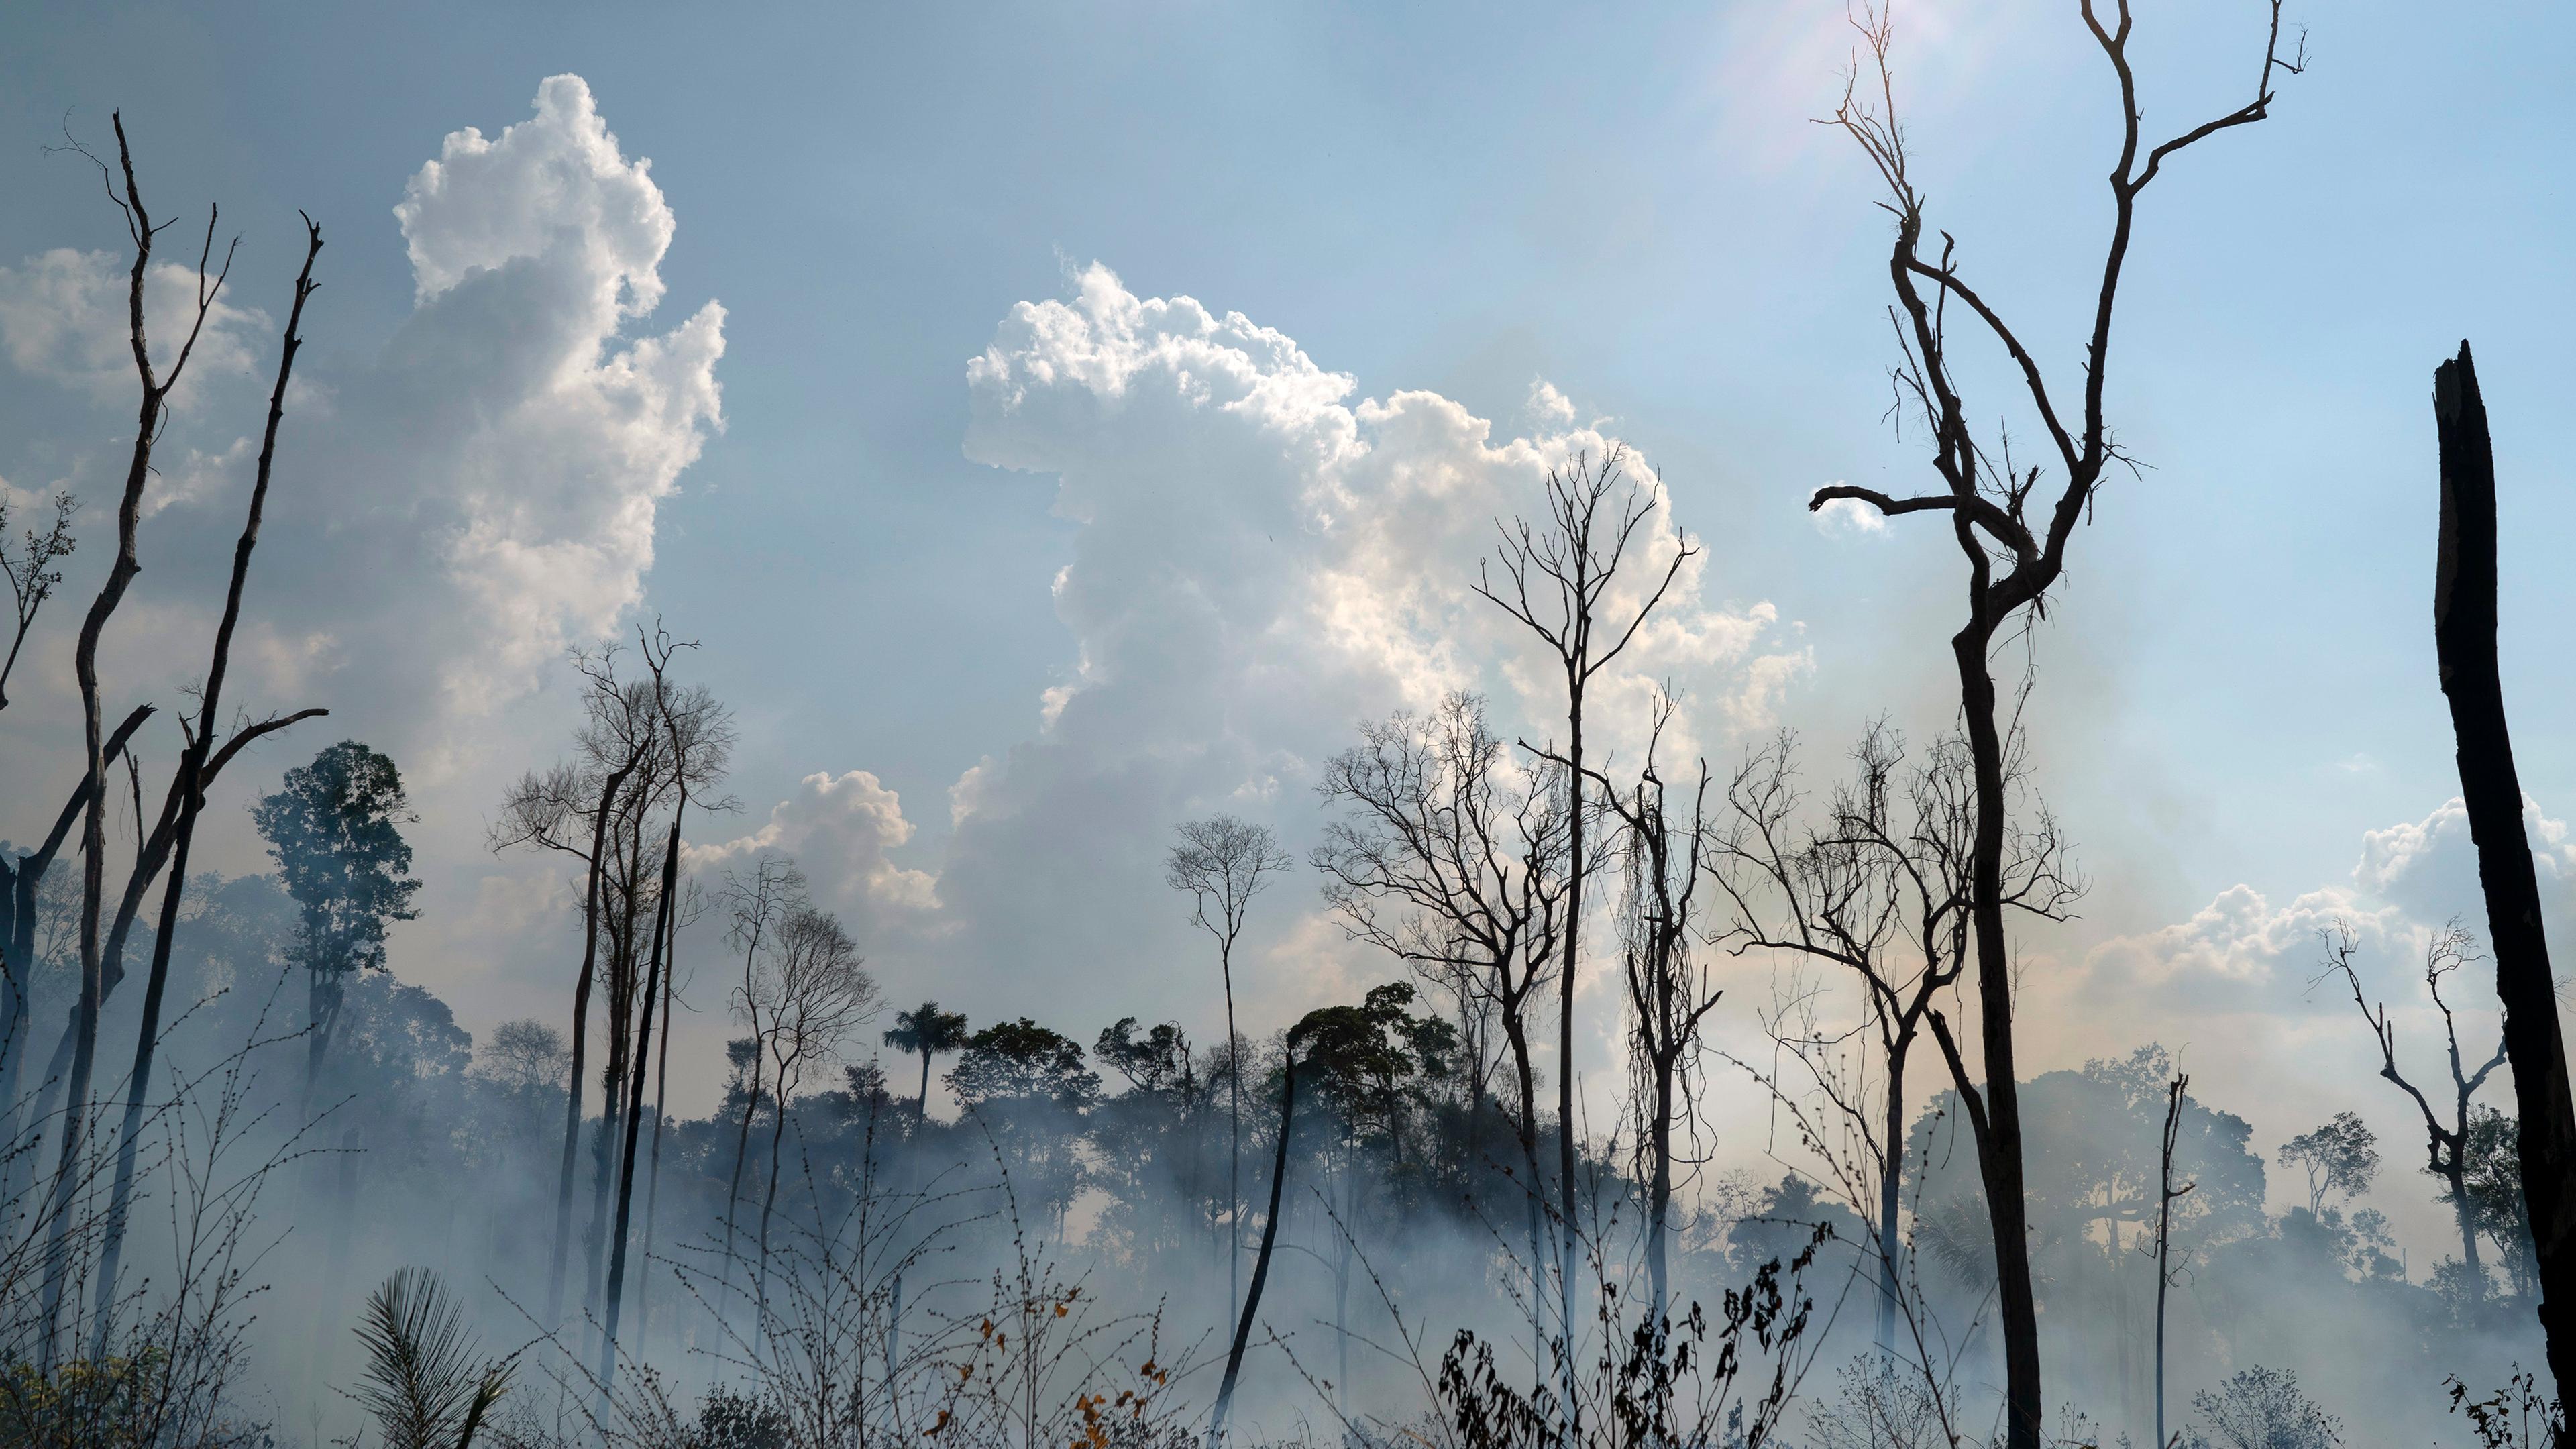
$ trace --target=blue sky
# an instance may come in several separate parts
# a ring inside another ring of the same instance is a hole
[[[314,378],[382,373],[347,397],[400,398],[388,359],[427,334],[395,205],[450,132],[523,123],[544,77],[579,75],[625,162],[645,158],[672,220],[657,310],[619,321],[631,342],[722,304],[722,422],[651,510],[641,605],[707,642],[702,675],[742,713],[741,816],[711,836],[749,836],[815,772],[867,771],[913,833],[853,875],[974,913],[973,882],[1034,868],[1069,912],[1061,959],[1041,959],[1042,928],[888,927],[875,955],[892,989],[1095,1025],[1131,1011],[1204,1015],[1214,990],[1152,869],[1155,831],[1084,804],[1154,758],[1098,763],[1012,798],[1026,840],[1057,842],[1062,859],[958,846],[950,790],[982,761],[1039,782],[1046,691],[1082,687],[1082,649],[1153,626],[1152,598],[1090,606],[1052,590],[1069,564],[1096,589],[1200,535],[1113,530],[1167,498],[1263,518],[1259,475],[1210,477],[1172,435],[1099,432],[1142,457],[1111,523],[1066,515],[1053,472],[1081,440],[1009,427],[965,376],[1025,302],[1067,301],[1096,262],[1132,300],[1188,297],[1282,335],[1362,401],[1421,389],[1493,423],[1494,443],[1553,426],[1531,397],[1541,379],[1661,468],[1679,520],[1711,545],[1699,593],[1714,617],[1777,616],[1704,684],[1710,701],[1738,698],[1756,657],[1806,660],[1767,708],[1829,757],[1881,710],[1926,735],[1941,724],[1956,556],[1937,527],[1829,535],[1800,509],[1806,490],[1840,478],[1901,489],[1924,476],[1919,453],[1886,424],[1885,227],[1859,156],[1824,126],[1850,46],[1838,4],[1703,7],[777,6],[717,16],[665,7],[43,7],[0,21],[0,264],[118,243],[113,217],[78,159],[44,152],[65,125],[95,146],[122,105],[156,200],[181,212],[218,198],[244,235],[238,301],[280,313],[300,205],[330,234],[310,334]],[[2449,898],[2355,880],[2367,833],[2428,821],[2454,788],[2428,630],[2434,496],[2429,372],[2465,335],[2476,342],[2507,489],[2505,657],[2526,785],[2549,817],[2576,807],[2576,688],[2559,665],[2571,508],[2552,428],[2568,394],[2569,14],[2560,7],[2294,7],[2313,61],[2267,122],[2184,155],[2147,197],[2110,391],[2120,439],[2152,469],[2109,490],[2042,637],[2037,752],[2096,884],[2081,924],[2033,948],[2087,982],[2050,1003],[2068,1060],[2158,1031],[2284,1051],[2203,1079],[2284,1096],[2284,1117],[2371,1092],[2354,1025],[2306,1000],[2300,894],[2339,888],[2418,927]],[[1898,71],[1936,222],[2060,375],[2071,376],[2099,253],[2115,119],[2106,70],[2067,4],[1902,5]],[[361,731],[418,755],[434,914],[411,934],[415,974],[457,997],[468,1026],[554,1008],[558,918],[474,847],[498,780],[550,757],[566,697],[560,670],[518,669],[495,712],[429,719],[366,687],[401,660],[325,661],[293,678]],[[2255,5],[2144,5],[2139,49],[2150,132],[2241,104],[2260,51]],[[31,354],[0,393],[0,479],[89,490],[129,403],[66,384]],[[187,619],[231,528],[218,485],[145,536],[159,618]],[[8,797],[63,774],[61,701],[35,693],[0,721]],[[395,531],[368,564],[301,578],[286,554],[262,559],[261,591],[318,618],[377,570],[410,568]],[[366,512],[380,447],[352,434],[315,450],[314,495]],[[2268,903],[2192,986],[2188,924],[2243,886]],[[172,436],[215,455],[249,418],[239,378]],[[1276,910],[1282,974],[1326,943],[1302,880]],[[1255,995],[1273,1017],[1383,968],[1357,962]],[[1332,738],[1269,738],[1216,710],[1248,760],[1315,760]],[[1295,841],[1316,825],[1305,778],[1251,798]],[[1139,718],[1186,717],[1187,676],[1129,703]],[[1351,718],[1401,702],[1362,683],[1318,696]],[[1762,723],[1749,713],[1701,732],[1719,759]],[[1230,799],[1214,777],[1174,794],[1171,811]],[[2137,982],[2102,985],[2105,963],[2153,959]],[[238,826],[219,861],[256,861]],[[457,633],[440,659],[490,652]],[[1507,681],[1501,653],[1468,672]]]

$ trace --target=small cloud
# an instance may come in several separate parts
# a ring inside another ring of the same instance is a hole
[[[1558,426],[1570,425],[1578,414],[1574,403],[1554,385],[1542,378],[1533,380],[1525,406],[1532,419],[1543,424]]]

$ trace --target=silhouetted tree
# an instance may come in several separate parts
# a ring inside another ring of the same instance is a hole
[[[964,1049],[969,1039],[967,1018],[961,1013],[944,1012],[934,999],[910,1010],[895,1013],[895,1025],[883,1034],[885,1044],[922,1059],[920,1086],[916,1104],[915,1123],[926,1122],[926,1102],[933,1057]]]
[[[411,902],[421,882],[408,877],[413,852],[400,827],[417,822],[394,761],[357,741],[343,741],[286,773],[280,790],[259,800],[252,817],[299,912],[298,933],[289,956],[306,975],[308,1036],[304,1088],[307,1103],[329,1046],[349,979],[364,971],[385,968],[387,930],[392,923],[416,918]]]
[[[2369,1191],[2381,1164],[2374,1133],[2354,1112],[2341,1111],[2324,1124],[2285,1143],[2276,1154],[2281,1165],[2301,1167],[2308,1183],[2308,1212],[2322,1219],[2331,1195],[2340,1195],[2349,1200]]]
[[[12,552],[6,538],[11,511],[9,498],[0,495],[0,575],[5,575],[13,593],[15,626],[6,656],[0,659],[0,711],[7,707],[6,683],[36,617],[61,579],[58,562],[74,552],[77,542],[70,525],[77,509],[77,498],[66,489],[53,495],[51,524],[41,533],[34,527],[23,527],[23,546]]]
[[[1699,552],[1678,529],[1658,573],[1651,530],[1640,539],[1662,500],[1659,481],[1636,486],[1623,475],[1623,453],[1615,446],[1595,464],[1580,456],[1546,476],[1543,520],[1503,525],[1495,559],[1501,578],[1480,562],[1477,591],[1532,633],[1555,656],[1566,691],[1566,741],[1555,757],[1563,761],[1569,825],[1565,838],[1565,927],[1560,936],[1558,1050],[1560,1322],[1568,1343],[1565,1371],[1571,1376],[1576,1268],[1577,1174],[1574,1097],[1575,1003],[1582,945],[1589,771],[1587,766],[1586,711],[1590,681],[1629,648],[1686,563]],[[1619,591],[1632,543],[1642,550],[1634,562],[1652,582],[1649,588]]]
[[[2471,1125],[2473,1097],[2507,1056],[2502,1041],[2483,1063],[2471,1069],[2462,1055],[2457,1020],[2442,993],[2446,979],[2474,959],[2474,941],[2456,918],[2431,937],[2426,946],[2422,971],[2426,989],[2443,1019],[2451,1090],[2447,1120],[2397,1066],[2394,1028],[2384,1004],[2374,1008],[2367,999],[2357,971],[2358,940],[2348,924],[2338,920],[2324,932],[2330,956],[2321,979],[2340,976],[2370,1026],[2380,1055],[2379,1075],[2400,1089],[2418,1106],[2427,1134],[2427,1171],[2445,1184],[2445,1198],[2454,1208],[2471,1299],[2483,1299],[2489,1286],[2479,1247],[2476,1210],[2466,1186],[2468,1163],[2465,1148]]]
[[[120,1259],[131,1200],[137,1150],[161,1032],[162,1013],[195,827],[205,805],[204,789],[221,764],[208,758],[222,726],[221,701],[250,562],[259,539],[294,362],[301,345],[300,326],[305,305],[316,288],[311,272],[322,243],[319,227],[306,218],[307,248],[295,285],[243,530],[237,541],[223,612],[217,628],[209,668],[198,687],[198,721],[184,748],[164,816],[174,815],[167,876],[131,1068],[98,1275],[90,1357],[104,1358],[110,1338]],[[325,712],[310,708],[286,719],[273,719],[240,729],[224,748],[225,758],[261,734]]]
[[[1292,862],[1268,827],[1245,822],[1228,814],[1176,826],[1177,839],[1166,858],[1166,885],[1192,896],[1192,922],[1218,943],[1227,1019],[1229,1061],[1239,1051],[1230,958],[1243,929],[1251,901],[1263,890],[1271,877],[1288,869]],[[1241,1093],[1240,1071],[1230,1071],[1229,1242],[1229,1313],[1240,1303],[1241,1195],[1240,1185]]]
[[[2023,1198],[2023,1151],[2004,878],[2008,812],[2007,739],[1990,665],[1995,644],[2036,611],[2063,572],[2071,534],[2090,514],[2107,470],[2123,462],[2105,408],[2115,307],[2140,197],[2170,157],[2217,133],[2268,118],[2276,72],[2297,73],[2305,54],[2280,55],[2280,2],[2271,0],[2265,53],[2251,101],[2158,143],[2145,143],[2129,49],[2133,23],[2127,0],[2116,0],[2116,20],[2105,24],[2092,0],[2079,0],[2080,15],[2116,75],[2123,128],[2118,160],[2108,177],[2114,216],[2091,309],[2080,415],[2064,418],[2040,364],[1995,304],[1968,283],[1957,268],[1955,239],[1943,231],[1938,261],[1925,259],[1925,199],[1912,182],[1907,135],[1896,113],[1888,57],[1890,28],[1882,12],[1865,12],[1858,26],[1875,71],[1868,90],[1856,65],[1833,121],[1857,143],[1885,186],[1896,233],[1888,264],[1900,358],[1893,375],[1901,406],[1920,412],[1930,430],[1939,490],[1905,497],[1842,483],[1816,490],[1809,507],[1848,499],[1886,516],[1922,512],[1946,514],[1968,570],[1968,617],[1950,642],[1961,691],[1961,720],[1973,763],[1976,809],[1970,896],[1983,1057],[1981,1081],[1953,1070],[1984,1174],[1998,1269],[1998,1307],[2005,1352],[2007,1449],[2038,1449],[2043,1437],[2044,1394]],[[1954,302],[2009,356],[2063,484],[2037,527],[2027,514],[2044,466],[2016,461],[2008,437],[1982,440],[1973,421],[1987,410],[1962,394],[1945,321]]]
[[[1559,937],[1569,929],[1571,818],[1556,766],[1542,761],[1533,778],[1508,779],[1502,744],[1487,726],[1481,698],[1453,692],[1426,718],[1405,711],[1361,727],[1362,744],[1329,759],[1318,791],[1342,816],[1329,822],[1310,860],[1324,880],[1323,893],[1349,935],[1386,951],[1433,982],[1457,993],[1463,1013],[1491,1012],[1504,1037],[1515,1075],[1514,1124],[1526,1176],[1518,1183],[1527,1210],[1533,1332],[1540,1335],[1548,1267],[1531,1015],[1533,999],[1556,967]],[[1465,1168],[1476,1166],[1474,1129],[1483,1104],[1483,1062],[1474,1062]]]
[[[2488,419],[2466,340],[2455,358],[2438,366],[2434,377],[2441,501],[2435,594],[2435,632],[2441,683],[2453,721],[2463,802],[2476,851],[2503,1016],[2503,1047],[2512,1062],[2523,1195],[2533,1231],[2539,1317],[2558,1394],[2558,1423],[2568,1424],[2576,1383],[2576,1095],[2572,1095],[2535,866],[2523,819],[2524,804],[2505,711],[2497,649],[2499,508]]]

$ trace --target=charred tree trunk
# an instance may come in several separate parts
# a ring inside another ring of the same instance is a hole
[[[634,1055],[629,1099],[624,1118],[613,1224],[610,1234],[599,1394],[604,1408],[613,1388],[628,1247],[634,1180],[646,1078],[644,1062],[651,1052],[656,993],[660,990],[663,955],[673,917],[672,887],[676,877],[681,824],[676,812],[669,834],[646,977],[640,999],[639,1034]]]
[[[1212,1449],[1221,1449],[1226,1422],[1271,1262],[1282,1214],[1283,1188],[1288,1163],[1294,1110],[1295,1052],[1300,1043],[1296,1032],[1291,1032],[1283,1057],[1283,1080],[1280,1125],[1268,1211],[1250,1285],[1232,1337],[1225,1370],[1212,1413],[1210,1440]]]
[[[198,729],[182,757],[175,789],[179,810],[139,1025],[98,1272],[91,1359],[107,1357],[120,1259],[130,1207],[137,1151],[153,1071],[164,998],[195,825],[203,809],[207,756],[222,722],[219,705],[250,560],[258,540],[290,378],[301,343],[299,332],[304,306],[315,289],[311,268],[322,245],[320,229],[307,218],[308,249],[296,282],[244,529],[238,541],[223,614],[216,635],[211,664],[202,686]]]
[[[1987,664],[1993,634],[1983,553],[1962,517],[1958,523],[1963,548],[1975,553],[1971,622],[1953,639],[1976,796],[1970,909],[1976,952],[1977,991],[1984,1076],[1983,1110],[1975,1119],[1980,1175],[1988,1203],[1997,1264],[1998,1315],[2005,1347],[2008,1439],[2014,1449],[2029,1449],[2041,1442],[2044,1410],[2036,1306],[2030,1263],[2009,950],[2004,921],[2003,856],[2008,805],[1996,689]]]
[[[2523,823],[2523,797],[2512,753],[2497,652],[2498,502],[2488,421],[2466,341],[2455,358],[2435,371],[2435,409],[2439,435],[2441,502],[2434,627],[2443,688],[2452,715],[2463,798],[2477,851],[2517,1102],[2521,1177],[2539,1269],[2539,1313],[2564,1417],[2576,1372],[2576,1216],[2576,1122],[2533,861]]]
[[[2156,1298],[2154,1336],[2154,1395],[2157,1449],[2170,1445],[2166,1429],[2166,1332],[2168,1295],[2172,1280],[2170,1258],[2172,1205],[2193,1189],[2193,1183],[2176,1187],[2173,1181],[2173,1165],[2188,1078],[2184,1074],[2173,1079],[2169,1089],[2169,1103],[2161,1140],[2156,1260],[2159,1278]]]
[[[603,783],[597,804],[588,866],[584,920],[585,948],[575,991],[565,1126],[559,1168],[547,1318],[549,1329],[561,1327],[564,1283],[572,1235],[571,1216],[582,1113],[587,1016],[596,968],[601,880],[612,808],[617,794],[634,765],[611,773]]]

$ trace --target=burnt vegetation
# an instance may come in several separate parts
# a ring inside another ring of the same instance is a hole
[[[2441,1418],[2440,1367],[2576,1356],[2576,1129],[2494,651],[2498,487],[2467,349],[2439,373],[2439,643],[2489,914],[2419,941],[2410,978],[2362,923],[2336,922],[2320,944],[2316,983],[2364,1015],[2378,1076],[2422,1118],[2422,1158],[2345,1111],[2277,1145],[2208,1099],[2160,1044],[2033,1075],[2018,1056],[2029,935],[2072,917],[2090,888],[2032,762],[2028,637],[2124,456],[2113,429],[2114,325],[2139,208],[2183,152],[2266,119],[2305,50],[2269,5],[2248,100],[2158,142],[2144,128],[2128,4],[2076,4],[2120,99],[2109,220],[2079,363],[2042,359],[1919,190],[1881,14],[1864,11],[1838,126],[1884,186],[1897,421],[1929,447],[1924,492],[1826,487],[1809,504],[1947,518],[1966,587],[1947,659],[1956,708],[1923,735],[1870,722],[1836,759],[1784,731],[1705,759],[1677,689],[1641,701],[1599,686],[1705,557],[1658,478],[1619,448],[1555,458],[1465,588],[1538,666],[1551,707],[1515,730],[1472,691],[1361,722],[1272,826],[1221,813],[1174,823],[1161,880],[1213,956],[1224,1021],[1188,1024],[1139,1001],[1056,1022],[890,997],[830,894],[779,850],[705,853],[744,736],[690,641],[653,619],[571,651],[579,715],[558,753],[490,802],[493,858],[561,889],[559,1007],[473,1036],[403,969],[400,926],[421,916],[403,764],[365,742],[314,737],[328,706],[226,696],[255,563],[272,482],[323,238],[312,221],[286,300],[255,477],[202,668],[182,699],[132,699],[101,663],[145,554],[143,499],[171,401],[235,267],[210,207],[177,337],[146,336],[145,279],[179,235],[148,204],[122,117],[98,170],[130,246],[131,456],[114,499],[0,502],[0,567],[13,589],[0,706],[77,560],[107,559],[69,648],[82,768],[65,798],[9,802],[25,840],[0,846],[0,1442],[53,1446],[378,1442],[400,1446],[1216,1445],[1283,1440],[1484,1449],[1525,1446],[2333,1445],[2354,1433],[2294,1368],[2254,1360],[2324,1318]],[[1374,977],[1286,1024],[1246,1021],[1237,999],[1276,1000],[1279,929],[1314,909]],[[2555,1442],[2564,1411],[2550,1379],[2451,1380],[2448,1423],[2491,1444]],[[686,1012],[729,1022],[718,1100],[675,1101],[672,1053]],[[246,808],[273,870],[190,873],[204,812]],[[2370,1195],[2412,1190],[2457,1226],[2438,1261],[2410,1265]],[[1720,1168],[1719,1125],[1761,1121],[1764,1169]],[[2443,1035],[2409,1038],[2382,998],[2421,986]],[[1606,1041],[1620,1079],[1588,1097],[1573,1065]],[[2007,401],[1974,396],[1972,350],[2001,355]],[[2017,456],[1994,411],[2018,411],[2039,461]],[[276,755],[273,790],[243,789],[257,747]]]

